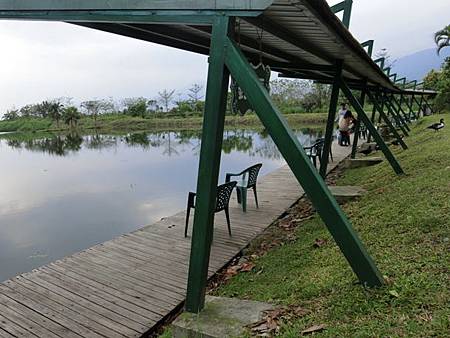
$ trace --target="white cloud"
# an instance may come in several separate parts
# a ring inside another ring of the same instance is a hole
[[[0,113],[11,107],[56,97],[69,96],[82,100],[98,97],[111,97],[119,98],[137,96],[156,97],[158,91],[165,88],[185,91],[193,83],[206,83],[207,62],[205,57],[128,38],[61,23],[24,22],[4,21],[0,23],[0,39],[2,46],[0,57]],[[450,0],[435,0],[424,3],[419,0],[354,0],[351,30],[360,41],[376,39],[375,51],[386,47],[396,58],[419,50],[433,47],[433,33],[447,24],[450,11]],[[332,0],[331,5],[340,0]]]

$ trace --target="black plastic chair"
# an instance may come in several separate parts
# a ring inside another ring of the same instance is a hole
[[[303,147],[307,155],[312,161],[315,167],[317,168],[317,159],[319,160],[319,164],[321,163],[324,144],[325,144],[325,139],[323,138],[318,138],[313,145],[307,147]],[[331,161],[334,161],[332,150],[330,147],[330,153]]]
[[[240,181],[238,180],[236,188],[237,194],[238,203],[242,205],[243,211],[246,212],[247,208],[247,193],[248,189],[253,189],[254,195],[255,197],[256,207],[259,208],[256,184],[257,186],[257,179],[262,165],[261,163],[252,166],[237,174],[229,173],[226,174],[226,182],[230,182],[232,177],[241,177]]]
[[[217,187],[217,192],[215,213],[222,212],[220,211],[225,211],[227,222],[229,235],[231,236],[231,228],[229,212],[229,203],[231,195],[237,183],[236,181],[232,181],[224,184]],[[195,208],[196,193],[190,191],[188,195],[187,210],[185,228],[185,232],[184,236],[187,237],[188,227],[191,208]]]

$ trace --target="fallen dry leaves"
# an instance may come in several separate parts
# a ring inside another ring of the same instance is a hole
[[[316,239],[313,245],[314,248],[319,248],[325,245],[328,241],[324,239]]]
[[[314,325],[302,331],[301,330],[301,335],[304,335],[313,334],[313,333],[322,331],[327,327],[323,324],[319,324],[321,325]]]
[[[283,307],[277,308],[273,310],[265,312],[262,320],[250,325],[249,326],[252,334],[258,337],[272,337],[279,333],[280,329],[280,325],[284,322],[297,318],[304,316],[310,312],[310,311],[301,307],[297,307]]]

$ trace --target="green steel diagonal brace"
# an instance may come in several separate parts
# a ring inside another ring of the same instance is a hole
[[[351,90],[342,78],[340,84],[341,89],[351,104],[357,112],[359,118],[362,122],[366,124],[367,128],[371,131],[372,136],[380,148],[391,165],[396,174],[400,175],[405,173],[402,168],[389,148],[386,144],[383,139],[369,119],[360,103],[354,96]]]
[[[383,108],[379,103],[376,97],[371,94],[370,91],[366,91],[369,98],[373,103],[374,107],[375,110],[379,112],[380,115],[383,120],[389,128],[397,140],[404,150],[408,149],[408,147],[399,134],[396,129],[392,124],[391,122],[385,113],[384,114]]]
[[[392,108],[396,110],[397,114],[400,116],[402,116],[402,118],[405,123],[405,128],[409,131],[411,130],[408,125],[408,122],[410,122],[406,113],[401,106],[395,96],[395,95],[391,94],[389,98],[391,100],[390,102],[392,106]]]
[[[343,11],[343,17],[342,21],[344,25],[347,29],[349,29],[351,17],[352,8],[353,4],[353,0],[345,0],[331,7],[331,11],[335,14],[336,14]]]
[[[297,138],[288,125],[282,114],[274,105],[268,92],[261,83],[255,72],[235,43],[228,39],[226,50],[227,54],[226,64],[232,75],[242,89],[255,110],[261,121],[269,133],[294,174],[308,196],[355,273],[363,284],[370,286],[379,286],[383,284],[383,279],[375,264],[345,215],[342,211],[321,177],[310,161]]]
[[[414,106],[414,101],[413,97],[407,97],[405,100],[408,107],[410,116],[412,115],[414,119],[417,119],[417,116],[414,110],[413,104]]]
[[[331,96],[328,116],[325,136],[325,140],[323,149],[321,162],[320,169],[320,173],[323,178],[327,177],[326,176],[332,142],[334,129],[335,119],[339,96],[340,89],[339,88],[339,79],[342,75],[342,71],[343,61],[339,59],[336,63],[336,70],[334,82],[332,88],[332,92]]]
[[[413,96],[413,100],[415,101],[418,106],[417,118],[418,118],[422,117],[420,115],[421,110],[422,112],[422,99],[420,103],[415,96]]]
[[[394,108],[391,102],[387,96],[388,95],[384,95],[384,102],[385,102],[388,109],[388,113],[391,114],[396,122],[397,126],[401,129],[404,136],[409,136],[409,134],[405,127],[406,123],[403,119],[397,112]]]
[[[230,17],[219,16],[214,19],[212,34],[205,108],[197,186],[196,209],[194,220],[191,251],[186,302],[186,311],[193,313],[198,313],[203,309],[204,305],[211,245],[213,234],[214,212],[216,205],[216,198],[220,164],[227,97],[229,81],[229,73],[225,66],[225,53],[224,49],[230,26]]]
[[[361,46],[364,48],[367,47],[367,52],[370,57],[372,57],[374,44],[374,40],[370,40],[366,41],[362,43],[361,42]]]

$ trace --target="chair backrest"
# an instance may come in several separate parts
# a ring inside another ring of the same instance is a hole
[[[257,182],[257,179],[262,165],[261,163],[252,166],[246,169],[243,173],[244,174],[246,174],[248,178],[247,181],[247,188],[250,188],[255,186]]]
[[[228,206],[231,195],[237,183],[236,181],[232,181],[221,185],[217,187],[216,209],[215,211],[218,212],[223,210]]]

